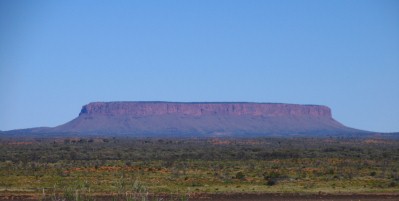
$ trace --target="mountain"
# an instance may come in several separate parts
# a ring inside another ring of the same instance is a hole
[[[226,102],[94,102],[83,106],[78,117],[62,125],[52,128],[44,127],[9,131],[4,133],[19,135],[84,135],[110,135],[117,136],[124,135],[134,137],[214,137],[218,136],[237,137],[282,136],[352,136],[367,135],[372,133],[347,127],[333,119],[330,108],[318,105],[307,105],[272,103]]]

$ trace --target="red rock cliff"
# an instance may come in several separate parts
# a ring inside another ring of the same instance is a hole
[[[285,116],[298,117],[302,116],[311,117],[318,117],[331,118],[331,109],[325,106],[311,105],[285,104],[265,103],[245,103],[235,102],[227,103],[219,102],[221,103],[201,102],[188,103],[174,102],[94,102],[87,105],[83,106],[80,115],[98,115],[143,116],[166,115],[187,115],[191,116],[212,115],[225,115],[238,116],[242,115],[263,116]]]

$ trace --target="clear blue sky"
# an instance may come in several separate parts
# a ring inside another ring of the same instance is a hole
[[[185,101],[239,101],[272,102],[327,105],[332,108],[334,118],[348,126],[373,131],[399,131],[399,1],[375,0],[289,1],[285,0],[267,1],[207,1],[203,0],[189,1],[10,1],[0,1],[0,130],[6,130],[42,126],[56,126],[75,118],[83,105],[93,101],[136,101],[140,100]]]

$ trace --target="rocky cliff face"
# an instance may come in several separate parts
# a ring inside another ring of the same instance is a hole
[[[315,117],[332,118],[331,111],[328,107],[324,106],[310,105],[282,104],[258,103],[187,103],[165,102],[96,102],[83,106],[79,115],[101,115],[124,116],[132,116],[136,117],[145,116],[168,115],[182,115],[193,116],[216,115],[239,116],[247,115],[252,116],[277,117]]]

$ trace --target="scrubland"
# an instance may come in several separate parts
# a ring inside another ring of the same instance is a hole
[[[270,138],[242,139],[217,138],[199,139],[161,139],[151,138],[145,139],[101,137],[91,138],[13,139],[1,138],[0,143],[0,195],[3,199],[21,196],[42,200],[166,200],[193,200],[210,195],[214,196],[221,195],[263,194],[276,195],[344,195],[357,194],[396,195],[399,191],[399,140],[385,139],[323,138]]]

